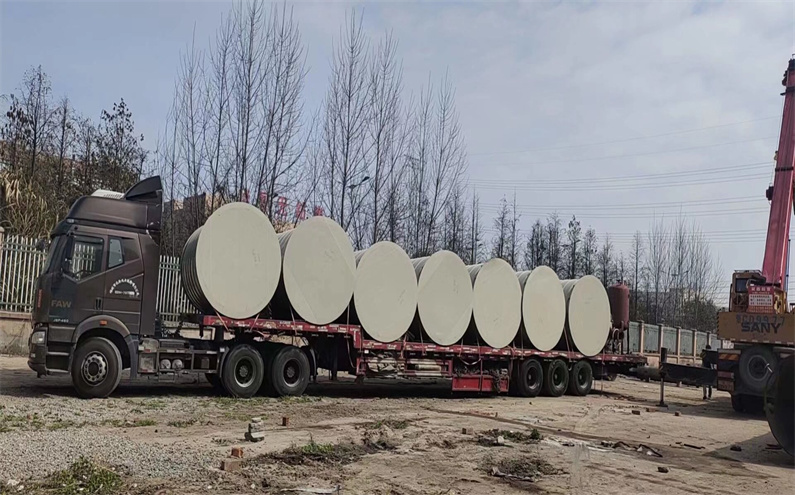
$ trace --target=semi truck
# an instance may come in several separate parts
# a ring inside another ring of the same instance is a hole
[[[234,397],[246,398],[262,393],[278,396],[302,394],[310,381],[317,379],[319,369],[328,370],[333,380],[341,370],[361,378],[376,377],[449,379],[453,391],[513,393],[523,396],[575,394],[584,395],[590,391],[594,377],[608,377],[645,363],[643,356],[607,351],[591,358],[569,349],[544,352],[524,347],[521,343],[503,348],[461,344],[447,346],[403,340],[386,344],[370,339],[360,326],[345,322],[322,325],[272,319],[267,314],[239,321],[214,314],[183,315],[176,330],[161,324],[156,309],[160,251],[163,190],[160,177],[149,177],[118,196],[105,194],[80,197],[52,231],[44,269],[36,281],[28,364],[40,377],[61,373],[70,374],[74,388],[83,398],[106,397],[118,387],[124,369],[131,378],[185,374],[204,376],[213,386]]]

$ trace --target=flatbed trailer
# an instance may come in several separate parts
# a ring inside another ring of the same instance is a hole
[[[582,395],[589,393],[593,377],[609,377],[646,363],[646,357],[633,354],[602,353],[592,357],[565,350],[541,351],[521,346],[511,346],[500,349],[475,345],[441,345],[403,340],[385,343],[369,339],[360,326],[348,324],[313,325],[302,321],[288,321],[257,318],[238,320],[217,316],[197,315],[184,318],[184,322],[197,326],[200,334],[212,333],[212,340],[182,339],[178,335],[166,340],[145,339],[139,347],[137,372],[142,375],[176,372],[173,361],[180,359],[180,373],[206,373],[211,382],[223,387],[222,375],[234,370],[235,366],[225,365],[225,357],[234,346],[251,345],[261,354],[266,369],[261,387],[278,395],[296,395],[301,393],[310,379],[316,379],[319,367],[330,371],[333,380],[341,370],[361,379],[379,377],[418,379],[425,378],[450,379],[453,392],[515,393],[532,397],[544,391],[549,395],[561,395],[566,392]],[[280,369],[273,369],[278,353],[297,348],[306,359],[306,363],[297,358]],[[226,390],[234,395],[246,396],[249,392]],[[289,387],[290,383],[302,383],[296,387]]]

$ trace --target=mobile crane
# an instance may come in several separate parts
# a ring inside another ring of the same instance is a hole
[[[733,273],[728,311],[718,312],[718,337],[733,343],[733,349],[724,349],[717,352],[717,389],[730,392],[734,409],[739,412],[753,412],[764,410],[773,435],[783,448],[791,455],[795,455],[795,410],[792,405],[795,386],[795,313],[787,304],[787,292],[790,225],[794,208],[795,167],[795,56],[789,62],[782,83],[785,87],[783,112],[773,185],[766,190],[766,197],[771,203],[762,270],[741,270]]]

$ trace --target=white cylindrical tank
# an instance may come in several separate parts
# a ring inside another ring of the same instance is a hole
[[[418,316],[423,329],[431,340],[440,345],[452,345],[459,341],[467,330],[472,314],[473,295],[472,284],[466,266],[455,253],[444,250],[435,253],[429,257],[417,258],[412,261],[418,281]]]
[[[591,275],[587,275],[579,279],[565,280],[561,281],[566,300],[567,310],[566,331],[575,349],[586,356],[595,356],[601,352],[607,340],[611,326],[610,305],[606,290],[599,279]]]
[[[522,289],[522,325],[524,336],[534,348],[543,351],[548,351],[553,349],[561,339],[564,329],[566,314],[566,301],[560,281],[555,271],[546,266],[539,266],[531,271],[524,271],[517,274],[518,280]]]
[[[282,256],[282,279],[286,296],[296,316],[312,324],[323,325],[333,322],[345,312],[351,302],[355,278],[355,266],[354,253],[349,239],[345,231],[334,221],[326,217],[314,216],[300,223],[296,228],[278,235]]]
[[[521,322],[521,305],[522,293],[516,274],[510,264],[503,259],[495,258],[485,263],[467,266],[473,287],[473,319],[479,336],[487,345],[496,348],[501,348],[506,346],[515,338]]]
[[[258,209],[246,203],[229,203],[216,210],[203,225],[192,234],[186,243],[181,260],[181,276],[187,297],[197,309],[207,314],[217,313],[230,318],[242,319],[256,316],[268,305],[278,285],[281,266],[281,255],[276,234],[267,216]]]
[[[411,261],[403,249],[395,243],[384,241],[372,245],[367,249],[354,253],[356,262],[356,275],[353,296],[355,314],[360,324],[371,338],[381,342],[392,342],[402,337],[413,321],[417,308],[417,297],[418,289],[417,278]]]

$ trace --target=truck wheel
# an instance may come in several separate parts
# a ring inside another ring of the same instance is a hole
[[[585,396],[590,392],[592,387],[593,373],[592,368],[589,362],[584,360],[582,360],[575,363],[572,367],[569,379],[568,388],[568,394],[576,396]]]
[[[225,391],[235,398],[250,398],[258,391],[263,380],[264,372],[264,364],[260,353],[249,344],[239,344],[231,349],[224,359],[221,372],[221,382]]]
[[[534,397],[538,396],[542,389],[544,375],[541,363],[536,358],[531,358],[523,361],[518,365],[515,387],[517,394],[524,397]]]
[[[309,361],[305,353],[295,346],[284,346],[274,354],[270,364],[269,380],[270,385],[273,389],[276,396],[297,396],[302,394],[308,385],[310,372],[310,366]]]
[[[86,340],[79,345],[74,355],[71,372],[73,384],[79,396],[83,398],[103,398],[111,394],[119,384],[121,376],[121,356],[119,351],[110,340],[100,337],[93,337]]]
[[[544,394],[554,397],[558,397],[564,394],[568,386],[569,378],[569,372],[566,364],[563,360],[557,359],[548,362],[544,371],[543,390]]]
[[[739,376],[742,381],[752,393],[763,395],[773,370],[775,370],[777,365],[777,357],[769,347],[763,346],[754,346],[741,351],[739,362]]]

